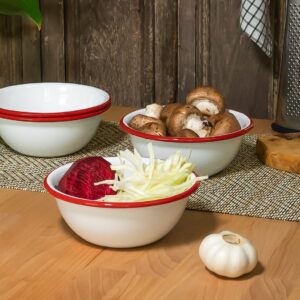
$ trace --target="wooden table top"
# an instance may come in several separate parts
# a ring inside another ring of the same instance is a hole
[[[300,299],[300,223],[195,211],[186,211],[177,225],[165,238],[151,245],[133,249],[117,250],[95,246],[84,241],[75,235],[62,220],[55,203],[50,195],[42,193],[0,189],[0,299],[61,299],[65,300],[88,299],[245,299],[265,300],[284,299]],[[201,241],[206,235],[224,230],[231,230],[249,238],[257,248],[259,259],[257,267],[249,274],[237,279],[227,279],[214,275],[207,270],[199,259],[198,250]],[[104,120],[117,120],[125,113],[133,109],[115,107],[104,114]],[[270,120],[255,120],[255,127],[252,132],[270,132]]]

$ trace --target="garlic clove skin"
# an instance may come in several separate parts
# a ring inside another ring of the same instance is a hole
[[[249,240],[235,233],[228,231],[224,231],[217,234],[211,234],[204,238],[199,247],[199,254],[201,259],[207,268],[213,272],[219,275],[231,278],[236,278],[253,270],[257,263],[257,253],[255,248]]]

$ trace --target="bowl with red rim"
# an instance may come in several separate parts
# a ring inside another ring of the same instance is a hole
[[[54,170],[44,180],[44,185],[46,190],[54,197],[59,210],[63,218],[70,228],[78,235],[85,240],[96,245],[119,248],[135,247],[145,245],[156,241],[160,239],[173,229],[183,214],[188,198],[199,186],[199,181],[196,181],[191,187],[179,194],[174,195],[161,199],[154,199],[149,201],[133,202],[110,202],[85,199],[72,196],[61,192],[58,188],[59,182],[73,163],[69,163]],[[119,158],[115,157],[103,157],[112,164],[119,164]]]
[[[37,83],[35,84],[26,84],[7,87],[0,90],[0,136],[7,145],[16,151],[25,155],[43,157],[50,157],[61,156],[76,152],[88,144],[97,130],[101,120],[101,114],[110,108],[111,102],[110,96],[104,91],[96,88],[77,84],[63,83]]]
[[[57,119],[61,117],[64,118],[71,116],[80,115],[105,110],[110,104],[111,100],[108,93],[100,89],[90,86],[71,83],[64,83],[46,82],[44,83],[33,83],[10,86],[0,89],[0,114],[5,115],[18,117],[19,119],[26,118],[34,119],[35,118],[53,118]]]
[[[178,150],[181,154],[189,158],[189,161],[194,164],[196,172],[200,175],[206,175],[211,176],[221,171],[228,166],[237,154],[239,150],[242,141],[243,135],[250,131],[253,126],[253,121],[247,116],[240,112],[232,110],[227,110],[235,116],[239,123],[241,128],[240,130],[224,135],[201,138],[192,138],[161,136],[157,136],[141,132],[130,127],[129,124],[130,120],[136,115],[145,113],[145,109],[139,109],[124,116],[120,122],[120,128],[129,135],[132,144],[142,156],[147,157],[148,154],[147,149],[148,142],[152,142],[155,157],[162,159],[165,159]]]

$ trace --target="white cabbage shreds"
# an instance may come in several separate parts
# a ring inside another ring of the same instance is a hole
[[[119,152],[120,165],[112,165],[111,169],[116,171],[116,176],[115,180],[105,180],[94,184],[111,184],[113,189],[118,193],[115,195],[108,195],[98,200],[98,201],[121,202],[134,202],[160,199],[181,193],[189,188],[198,180],[204,179],[203,177],[199,178],[192,173],[193,169],[193,165],[191,163],[187,162],[185,157],[181,156],[179,152],[172,155],[165,161],[155,159],[152,144],[148,144],[149,162],[145,163],[137,151],[132,152],[128,150]]]

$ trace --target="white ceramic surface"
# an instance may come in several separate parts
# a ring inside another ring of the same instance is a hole
[[[178,222],[184,211],[188,197],[197,187],[198,183],[185,194],[184,197],[162,204],[157,201],[152,201],[146,205],[142,202],[138,203],[124,203],[129,207],[118,207],[119,203],[108,203],[100,202],[98,206],[91,206],[85,203],[96,203],[90,200],[85,202],[76,197],[68,196],[78,201],[77,203],[71,202],[74,200],[63,200],[67,196],[55,188],[58,184],[59,180],[72,164],[68,164],[57,169],[50,174],[45,180],[45,187],[51,194],[55,196],[58,207],[63,218],[73,231],[82,238],[94,244],[109,247],[122,248],[135,247],[148,244],[158,240],[167,234],[175,225]],[[105,157],[114,165],[118,160],[118,158]],[[135,205],[140,205],[140,207],[135,207]]]
[[[117,248],[125,248],[141,246],[157,241],[168,233],[175,225],[181,217],[186,205],[187,197],[182,200],[162,205],[139,208],[105,208],[99,207],[83,206],[57,199],[56,202],[62,216],[71,229],[78,235],[85,240],[96,245]]]
[[[216,140],[210,141],[210,138],[203,139],[199,138],[195,139],[197,141],[189,142],[174,142],[158,140],[155,137],[150,139],[132,134],[132,129],[127,131],[129,121],[137,114],[144,113],[144,109],[141,109],[128,114],[123,118],[123,130],[129,133],[133,145],[143,157],[148,157],[148,153],[147,146],[150,141],[153,145],[154,152],[156,158],[165,159],[175,152],[180,151],[185,156],[189,158],[189,161],[195,165],[195,171],[200,175],[206,175],[210,176],[219,172],[229,165],[238,152],[242,141],[242,135],[246,133],[252,126],[252,121],[245,115],[237,111],[229,110],[229,112],[233,113],[241,125],[241,130],[240,135],[233,137],[220,137],[220,140]]]
[[[70,112],[78,110],[89,109],[103,104],[109,100],[109,95],[103,90],[93,87],[84,85],[68,83],[33,83],[31,84],[24,84],[7,87],[0,89],[0,109],[9,110],[20,112],[45,113],[53,113]]]
[[[91,117],[68,121],[58,122],[27,122],[0,118],[0,135],[7,145],[16,151],[29,156],[48,157],[63,156],[77,151],[84,147],[91,139],[95,133],[101,120],[101,114]]]

